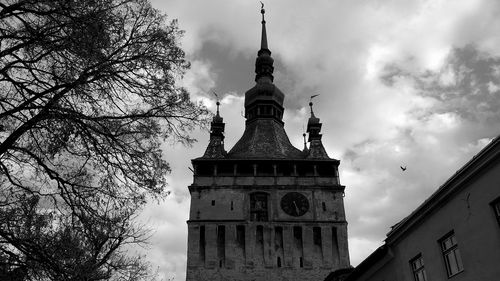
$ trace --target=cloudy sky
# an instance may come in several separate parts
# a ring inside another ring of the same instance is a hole
[[[346,186],[345,206],[349,225],[349,243],[351,262],[354,267],[382,243],[390,227],[406,216],[458,169],[500,132],[500,0],[403,1],[399,0],[316,1],[269,0],[265,2],[269,47],[275,60],[275,83],[285,94],[285,128],[292,143],[301,149],[303,128],[308,118],[308,99],[313,94],[321,94],[316,99],[315,112],[323,123],[323,142],[330,156],[341,160],[340,171],[341,183]],[[243,133],[244,120],[241,116],[244,92],[254,85],[254,64],[260,41],[260,3],[252,0],[153,0],[153,5],[167,14],[170,19],[177,18],[185,34],[182,45],[193,65],[182,82],[194,99],[203,101],[213,111],[216,103],[210,92],[214,90],[223,96],[221,113],[226,123],[226,150],[230,149]],[[165,143],[165,159],[170,162],[173,170],[169,177],[171,195],[163,202],[150,204],[142,216],[154,230],[147,254],[164,278],[185,279],[187,224],[190,199],[187,187],[192,182],[190,159],[202,156],[208,142],[208,131],[192,132],[199,142],[189,148]],[[404,173],[399,166],[408,166]]]

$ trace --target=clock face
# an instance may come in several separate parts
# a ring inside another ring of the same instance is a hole
[[[284,195],[281,200],[281,207],[286,214],[297,217],[304,215],[308,210],[309,208],[309,204],[308,200],[303,194],[296,192],[291,192]]]

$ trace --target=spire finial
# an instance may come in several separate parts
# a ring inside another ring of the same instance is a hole
[[[268,49],[267,38],[266,28],[265,24],[266,22],[264,17],[265,13],[264,4],[263,2],[260,2],[261,4],[262,24],[262,32],[261,45],[261,49]]]
[[[304,131],[303,136],[304,150],[307,150],[306,133]]]
[[[261,1],[260,0],[261,6],[261,11],[262,17],[262,21],[265,22],[264,15],[265,14],[264,3]]]
[[[312,99],[320,95],[318,94],[314,95],[313,94],[310,98],[310,100],[309,104],[311,112],[311,117],[315,117],[314,115],[313,108],[313,104]]]
[[[216,105],[217,107],[216,116],[219,116],[219,107],[220,105],[219,98],[216,92],[214,91],[212,91],[213,93],[216,97]]]

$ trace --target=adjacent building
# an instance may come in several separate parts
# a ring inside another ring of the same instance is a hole
[[[394,226],[388,234],[384,244],[354,269],[346,281],[457,281],[500,281],[500,137],[497,137],[456,173],[410,215]]]
[[[307,123],[308,147],[304,136],[304,149],[298,149],[291,144],[284,128],[283,115],[285,94],[274,84],[273,69],[273,59],[268,48],[264,12],[262,8],[262,29],[261,46],[255,63],[256,85],[245,93],[245,130],[243,135],[230,151],[226,152],[224,145],[225,124],[219,112],[219,103],[217,103],[217,112],[211,124],[210,142],[203,156],[192,160],[194,171],[194,181],[189,187],[191,198],[190,216],[188,222],[187,280],[233,280],[302,280],[323,280],[330,272],[350,266],[347,239],[347,223],[345,217],[343,201],[345,187],[340,184],[338,171],[339,161],[329,157],[322,144],[321,121],[314,114],[311,102],[311,115]]]

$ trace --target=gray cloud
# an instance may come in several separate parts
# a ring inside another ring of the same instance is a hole
[[[500,2],[493,0],[463,1],[316,1],[312,3],[303,1],[277,0],[266,4],[269,45],[275,59],[275,82],[285,93],[285,127],[293,144],[302,148],[302,131],[309,114],[307,104],[310,94],[320,94],[314,105],[315,112],[323,123],[323,141],[330,156],[341,160],[341,181],[346,187],[345,207],[348,216],[350,247],[352,264],[356,265],[381,243],[391,226],[406,216],[500,131],[499,119],[500,85],[500,38],[497,34],[500,27]],[[247,1],[155,0],[154,5],[174,18],[179,18],[181,28],[186,30],[183,45],[194,65],[183,82],[196,99],[204,101],[214,110],[213,98],[206,92],[213,89],[226,94],[220,111],[226,122],[226,148],[230,149],[242,134],[244,121],[241,115],[243,93],[253,85],[254,61],[260,38],[260,18],[258,2]],[[185,269],[185,242],[187,231],[185,221],[189,207],[188,185],[193,181],[188,168],[191,159],[202,155],[207,143],[208,132],[201,131],[193,133],[200,141],[191,148],[165,146],[165,159],[173,165],[170,177],[171,198],[161,205],[148,207],[144,215],[154,221],[151,225],[158,230],[152,238],[155,247],[148,252],[152,260],[158,263],[165,276],[175,275],[177,280],[182,280]],[[407,171],[401,172],[400,165],[408,166]]]

